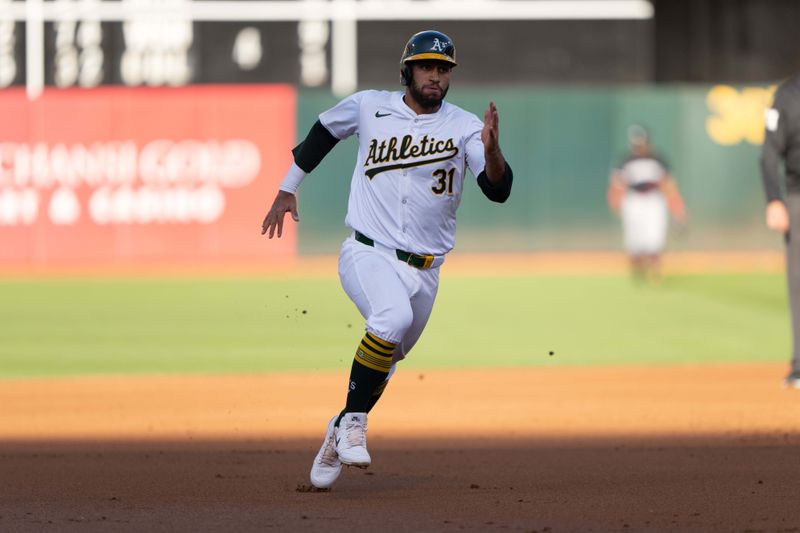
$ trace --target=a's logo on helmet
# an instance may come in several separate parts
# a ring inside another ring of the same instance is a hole
[[[444,52],[445,48],[445,47],[447,43],[442,43],[438,38],[434,38],[434,42],[431,48],[433,50],[439,51],[440,52]]]

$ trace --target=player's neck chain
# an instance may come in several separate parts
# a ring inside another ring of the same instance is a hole
[[[455,157],[459,151],[452,138],[445,140],[437,140],[426,135],[415,144],[411,135],[405,135],[399,143],[396,137],[380,140],[372,139],[370,143],[369,152],[365,161],[365,166],[402,161],[413,158],[448,154],[443,157],[439,157],[407,163],[393,164],[370,168],[365,173],[370,179],[384,171],[413,167],[446,160]]]

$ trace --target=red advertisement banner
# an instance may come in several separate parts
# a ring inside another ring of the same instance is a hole
[[[260,223],[291,160],[291,149],[295,141],[296,89],[285,85],[255,86],[197,86],[181,88],[115,88],[47,90],[39,100],[29,103],[23,90],[11,89],[0,92],[0,266],[45,268],[75,265],[224,264],[235,265],[288,261],[296,255],[295,224],[286,224],[283,239],[268,241],[260,235]]]

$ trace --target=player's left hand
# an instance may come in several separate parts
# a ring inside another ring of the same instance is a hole
[[[484,126],[481,135],[481,139],[484,145],[485,151],[488,153],[499,151],[499,117],[497,109],[494,102],[490,102],[488,109],[484,112]]]

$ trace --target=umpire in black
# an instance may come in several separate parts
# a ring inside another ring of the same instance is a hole
[[[800,389],[800,75],[796,75],[782,83],[776,91],[772,107],[765,112],[765,137],[761,155],[761,172],[767,200],[766,223],[769,228],[785,235],[787,263],[786,267],[792,320],[793,348],[790,372],[785,379],[786,386]],[[785,195],[781,189],[780,160],[783,160],[785,171]]]

